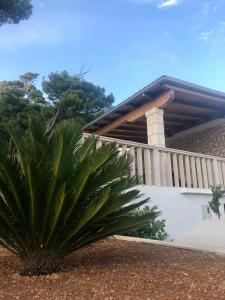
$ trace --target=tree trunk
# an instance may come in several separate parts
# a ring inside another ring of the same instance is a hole
[[[45,135],[50,135],[51,137],[51,133],[55,126],[59,116],[60,112],[60,108],[58,107],[53,117],[50,121],[45,132]]]
[[[60,270],[60,266],[61,260],[58,258],[50,254],[47,254],[41,250],[39,251],[41,252],[37,251],[34,252],[25,259],[23,261],[23,267],[21,273],[22,276],[33,276],[46,275],[54,273],[59,271]]]

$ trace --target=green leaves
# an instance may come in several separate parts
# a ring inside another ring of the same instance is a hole
[[[126,232],[125,235],[142,238],[148,239],[161,240],[165,240],[168,236],[168,235],[165,230],[166,225],[164,219],[157,219],[150,223],[146,226],[142,228],[139,228],[133,231]],[[143,207],[142,205],[142,208],[136,209],[130,213],[134,216],[140,216],[145,215],[150,213],[157,214],[158,207],[156,206],[151,207],[147,206]]]
[[[16,24],[20,22],[21,20],[28,19],[32,13],[32,5],[30,0],[8,0],[6,1],[2,1],[1,6],[0,25],[0,26],[4,24],[10,23],[14,23]]]
[[[0,243],[18,255],[23,261],[38,254],[39,259],[43,252],[44,257],[54,257],[58,260],[73,251],[83,246],[104,238],[110,235],[123,232],[129,229],[135,229],[148,224],[157,216],[158,212],[150,213],[144,216],[133,216],[129,213],[149,200],[139,201],[140,195],[139,191],[134,189],[136,178],[130,176],[130,157],[126,155],[118,155],[118,148],[113,144],[107,144],[96,150],[97,139],[93,136],[83,141],[80,129],[72,122],[61,122],[56,128],[50,138],[45,135],[45,128],[36,120],[31,120],[26,136],[21,136],[9,129],[12,144],[9,151],[0,151]]]
[[[220,202],[221,197],[223,196],[225,191],[224,191],[220,185],[216,186],[211,188],[211,189],[213,197],[211,201],[209,201],[209,205],[214,214],[216,214],[220,220],[221,215],[220,210],[221,203]]]
[[[61,117],[64,119],[73,118],[82,119],[85,123],[95,119],[98,115],[111,108],[114,98],[112,94],[106,95],[105,89],[98,86],[96,86],[82,78],[84,74],[74,75],[70,75],[66,70],[61,72],[51,72],[46,80],[43,80],[42,85],[44,93],[47,94],[49,100],[53,102],[55,106],[60,108],[61,113]]]

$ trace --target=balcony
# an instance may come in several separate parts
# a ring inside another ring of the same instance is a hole
[[[186,188],[192,188],[207,189],[213,186],[220,185],[225,188],[225,158],[190,152],[163,147],[163,148],[135,142],[107,137],[99,136],[98,147],[111,142],[116,143],[122,154],[126,152],[132,154],[133,160],[131,167],[131,173],[140,177],[143,184],[151,186],[175,187]],[[88,138],[89,134],[84,133],[84,138]]]

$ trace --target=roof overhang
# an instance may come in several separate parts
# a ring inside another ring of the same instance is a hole
[[[220,118],[225,116],[225,93],[220,92],[184,81],[167,76],[162,76],[127,99],[97,119],[87,125],[84,130],[91,133],[108,133],[103,128],[109,127],[109,124],[115,124],[122,125],[118,120],[124,120],[124,124],[133,123],[133,125],[140,126],[138,123],[141,118],[141,114],[135,114],[138,116],[136,119],[126,120],[126,117],[132,112],[143,111],[142,118],[144,115],[144,110],[140,109],[144,107],[149,108],[153,107],[157,99],[161,98],[165,95],[173,94],[172,100],[164,102],[162,106],[165,113],[165,125],[170,132],[169,135],[177,132],[177,130],[186,129],[215,118]]]

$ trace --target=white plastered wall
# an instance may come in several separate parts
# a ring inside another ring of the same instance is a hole
[[[193,226],[202,220],[202,205],[208,205],[208,201],[212,199],[211,191],[204,189],[189,189],[185,188],[163,187],[142,185],[137,188],[144,194],[142,198],[150,197],[151,200],[149,204],[150,206],[157,205],[162,214],[161,214],[160,218],[166,219],[166,230],[170,237],[173,239],[179,236],[188,230]],[[222,218],[225,218],[224,209],[225,199],[224,196],[221,200],[221,204],[220,211],[221,209]],[[212,218],[217,218],[213,213],[212,214]]]

